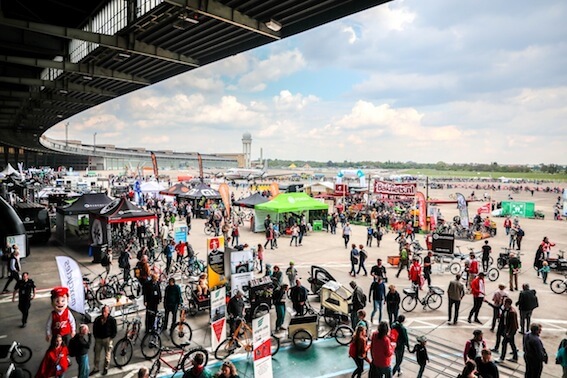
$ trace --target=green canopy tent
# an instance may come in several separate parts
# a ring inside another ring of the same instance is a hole
[[[260,232],[265,230],[264,224],[264,220],[269,213],[273,223],[279,223],[283,218],[282,214],[289,213],[300,214],[305,213],[307,222],[310,222],[309,214],[311,211],[328,212],[328,204],[312,198],[306,194],[301,192],[290,193],[281,193],[271,201],[254,206],[255,216],[254,232]],[[285,231],[280,229],[280,234]]]

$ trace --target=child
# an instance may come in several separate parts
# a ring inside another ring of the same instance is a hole
[[[546,284],[547,282],[547,278],[549,271],[550,273],[550,268],[547,261],[543,261],[542,263],[542,267],[540,268],[538,272],[541,273],[543,279],[543,283]]]
[[[356,327],[355,334],[349,348],[349,357],[353,358],[356,365],[356,368],[352,375],[353,378],[356,377],[360,378],[364,370],[364,361],[371,362],[367,356],[368,351],[370,348],[370,344],[366,341],[368,340],[367,333],[367,329],[362,324]]]
[[[416,358],[419,365],[420,369],[418,373],[417,378],[421,378],[425,369],[426,365],[429,360],[426,347],[427,338],[424,336],[417,337],[418,344],[415,345],[411,353],[416,353]]]
[[[208,286],[207,273],[202,273],[199,277],[199,279],[197,287],[197,295],[200,297],[208,295]]]

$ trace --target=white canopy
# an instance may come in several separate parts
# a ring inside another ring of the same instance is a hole
[[[6,167],[1,173],[6,176],[15,175],[19,177],[20,175],[20,174],[17,170],[12,167],[10,163],[6,166]]]
[[[159,183],[155,181],[149,181],[147,182],[143,182],[140,186],[141,191],[144,193],[156,193],[166,189],[166,188]]]

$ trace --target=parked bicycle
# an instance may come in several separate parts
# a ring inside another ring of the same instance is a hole
[[[113,349],[113,359],[116,366],[121,367],[126,365],[130,362],[133,355],[133,346],[136,342],[138,338],[141,327],[141,318],[137,317],[130,321],[126,319],[123,324],[127,325],[125,334],[123,338],[119,340],[115,345]]]
[[[219,360],[223,360],[238,351],[243,350],[250,354],[253,350],[253,333],[251,327],[246,323],[244,319],[240,318],[233,321],[239,321],[239,324],[236,328],[231,336],[219,344],[214,353],[215,358]],[[271,337],[271,355],[274,356],[279,350],[281,340],[272,334]]]
[[[142,339],[141,343],[141,347],[142,355],[147,359],[151,359],[157,356],[162,346],[161,333],[163,328],[163,324],[164,312],[160,311],[155,312],[150,310],[146,310],[151,314],[154,314],[155,316],[154,322],[151,329],[146,333]]]
[[[190,326],[186,321],[186,317],[189,307],[184,305],[181,308],[179,321],[171,328],[170,335],[171,340],[174,345],[178,347],[181,347],[190,343],[192,338],[192,330]]]
[[[553,292],[557,294],[561,294],[567,291],[567,275],[565,275],[563,279],[555,279],[550,282],[550,287]]]
[[[17,376],[17,377],[28,378],[33,378],[32,373],[28,370],[24,368],[15,366],[14,363],[10,363],[10,364],[4,376],[0,372],[0,377],[13,378]],[[16,375],[16,374],[20,374],[21,375]]]
[[[102,285],[98,289],[96,293],[96,298],[99,300],[107,299],[116,297],[116,295],[124,295],[130,299],[133,300],[141,297],[143,293],[143,289],[140,283],[136,278],[131,276],[126,280],[121,279],[116,275],[111,275],[105,280],[101,280]]]
[[[193,365],[194,358],[197,353],[202,353],[204,356],[204,361],[203,366],[206,366],[209,358],[208,353],[204,348],[200,347],[193,348],[186,351],[185,346],[180,348],[176,348],[160,347],[158,353],[156,354],[158,357],[151,366],[149,374],[150,378],[157,378],[162,363],[166,365],[175,373],[179,371],[185,372],[191,369]],[[163,356],[172,356],[174,355],[179,355],[179,359],[175,365],[170,364]]]
[[[401,304],[404,311],[409,312],[413,311],[416,307],[418,303],[422,305],[425,310],[428,306],[431,310],[435,310],[441,307],[443,300],[444,290],[438,287],[434,286],[429,286],[429,290],[423,299],[418,298],[419,288],[417,285],[413,284],[411,288],[404,288],[403,291],[406,295],[402,300]]]
[[[84,296],[87,307],[87,311],[93,311],[99,306],[100,302],[96,299],[96,295],[94,290],[92,281],[88,277],[89,273],[83,275]]]
[[[18,341],[13,341],[12,344],[4,344],[0,345],[0,359],[4,359],[9,358],[12,363],[19,364],[24,364],[30,360],[33,354],[31,348],[21,345]]]

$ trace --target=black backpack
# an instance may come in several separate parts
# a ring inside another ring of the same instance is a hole
[[[104,253],[103,257],[101,259],[101,265],[104,267],[106,267],[110,265],[110,259],[107,253]]]
[[[125,251],[123,251],[120,256],[118,261],[120,269],[121,268],[126,268],[129,264],[129,256],[127,252]]]

